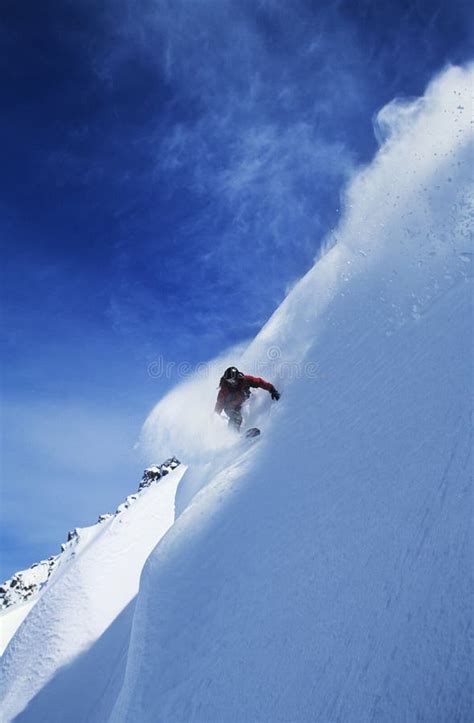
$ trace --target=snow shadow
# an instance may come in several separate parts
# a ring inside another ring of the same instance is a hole
[[[24,711],[14,718],[15,723],[37,723],[44,721],[50,723],[63,723],[67,720],[77,723],[81,721],[92,723],[107,720],[123,683],[136,598],[134,598],[123,610],[94,644],[71,663],[59,669],[53,677],[30,702]],[[50,701],[57,701],[57,706],[53,707]]]

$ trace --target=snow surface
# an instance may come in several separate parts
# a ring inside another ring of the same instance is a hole
[[[117,515],[89,528],[78,529],[78,541],[74,551],[74,560],[62,566],[13,638],[2,660],[2,720],[11,720],[22,711],[21,720],[48,721],[104,720],[114,699],[109,697],[120,681],[120,663],[126,650],[132,617],[134,599],[138,591],[140,575],[144,562],[157,542],[173,523],[176,488],[186,468],[183,464],[154,484],[144,489],[131,504]]]
[[[0,655],[3,655],[4,651],[18,628],[29,613],[37,601],[38,597],[24,602],[18,603],[10,609],[0,612]]]
[[[0,596],[1,607],[0,616],[0,655],[2,655],[16,631],[43,593],[45,589],[54,579],[60,568],[71,561],[76,553],[76,546],[79,541],[79,533],[77,529],[68,533],[68,541],[61,545],[61,553],[34,564],[28,569],[18,572],[2,584]],[[81,544],[84,545],[85,541],[99,531],[95,526],[81,530]]]
[[[61,552],[48,558],[32,565],[28,569],[17,572],[0,586],[0,654],[1,656],[18,628],[46,588],[51,582],[60,567],[70,562],[99,532],[99,525],[114,516],[108,513],[99,515],[97,524],[84,528],[79,528],[69,531],[66,543],[61,544]],[[181,464],[178,459],[173,456],[160,465],[154,465],[145,470],[137,492],[127,497],[124,503],[120,504],[114,515],[120,514],[127,509],[138,499],[144,489],[168,474]]]
[[[103,531],[77,559],[75,573],[59,575],[23,623],[4,655],[4,719],[21,721],[260,722],[470,721],[474,718],[471,669],[471,517],[472,439],[471,415],[472,303],[472,67],[447,69],[417,101],[391,103],[377,118],[377,136],[384,142],[373,162],[356,176],[347,192],[345,217],[326,245],[328,251],[295,287],[259,335],[239,357],[236,350],[211,363],[207,372],[179,386],[159,403],[144,427],[143,444],[185,460],[190,467],[178,485],[181,468],[161,480],[119,517],[104,523]],[[254,395],[245,424],[262,427],[262,437],[254,443],[237,442],[212,412],[219,375],[228,362],[272,379],[283,395],[276,404],[262,390]],[[133,602],[140,567],[147,554],[142,545],[156,510],[168,510],[161,539],[144,566],[138,596]]]

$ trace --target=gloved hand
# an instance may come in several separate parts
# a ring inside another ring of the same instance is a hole
[[[276,389],[273,389],[271,392],[271,396],[272,400],[276,400],[277,401],[279,400],[281,395],[280,394]]]

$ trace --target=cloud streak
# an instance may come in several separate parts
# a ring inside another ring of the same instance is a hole
[[[187,204],[173,231],[173,248],[184,247],[186,263],[174,269],[177,285],[186,286],[190,298],[183,300],[195,322],[202,315],[218,328],[232,309],[247,323],[246,332],[262,323],[283,296],[287,283],[297,277],[311,262],[327,224],[337,205],[337,190],[354,169],[354,158],[343,138],[334,130],[334,116],[349,111],[360,94],[351,73],[337,57],[342,41],[348,54],[355,52],[350,34],[341,28],[315,40],[312,32],[304,31],[308,15],[303,2],[293,9],[274,3],[204,2],[195,3],[161,2],[148,6],[148,13],[136,17],[129,34],[161,74],[172,94],[163,107],[164,115],[172,107],[173,123],[159,123],[147,142],[155,148],[154,182],[168,197],[168,208]],[[328,92],[335,77],[346,92],[337,97]],[[224,314],[215,312],[216,298]],[[197,275],[203,284],[191,283]],[[161,255],[150,266],[164,261]]]

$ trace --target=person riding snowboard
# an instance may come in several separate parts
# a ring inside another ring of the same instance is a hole
[[[243,403],[251,396],[250,388],[261,388],[266,390],[270,393],[273,400],[277,400],[281,397],[279,393],[273,385],[261,378],[243,374],[235,367],[229,367],[225,371],[220,380],[219,391],[215,407],[215,412],[220,415],[223,410],[229,419],[228,425],[239,432],[242,422],[242,415],[241,410]]]

